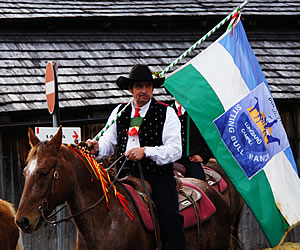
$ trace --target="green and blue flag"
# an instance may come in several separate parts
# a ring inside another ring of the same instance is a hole
[[[300,221],[300,184],[297,169],[284,127],[265,78],[248,40],[241,21],[238,21],[233,30],[229,30],[211,45],[197,56],[168,76],[165,82],[165,86],[171,93],[185,108],[199,129],[216,158],[235,186],[253,213],[265,234],[271,246],[275,246],[279,244],[287,232]]]

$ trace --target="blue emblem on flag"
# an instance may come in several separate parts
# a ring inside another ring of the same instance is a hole
[[[264,83],[261,83],[248,95],[220,116],[214,122],[220,134],[222,139],[249,179],[262,169],[273,156],[282,151],[289,145],[287,137],[273,99],[269,91]]]

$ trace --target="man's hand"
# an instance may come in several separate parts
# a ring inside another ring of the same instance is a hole
[[[141,148],[133,148],[129,150],[126,153],[125,151],[125,156],[130,160],[134,161],[138,161],[144,158],[145,156],[145,152],[144,154],[145,148],[143,147],[139,147]]]
[[[203,161],[202,157],[199,155],[192,155],[194,156],[190,156],[189,159],[191,162],[202,163]]]
[[[87,143],[89,148],[92,148],[90,152],[92,155],[95,155],[98,150],[99,152],[99,145],[97,141],[93,141],[90,139],[89,139],[85,142]]]

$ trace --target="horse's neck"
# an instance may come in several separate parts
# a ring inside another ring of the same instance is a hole
[[[84,210],[92,206],[101,199],[102,199],[95,207],[90,209],[78,216],[74,216],[74,220],[78,233],[82,237],[78,237],[90,243],[95,235],[99,235],[99,230],[106,230],[105,227],[111,226],[103,222],[105,220],[107,213],[114,213],[113,209],[115,206],[117,201],[111,189],[110,192],[109,205],[110,209],[108,209],[106,203],[101,184],[94,174],[92,174],[87,170],[86,166],[82,165],[73,171],[76,171],[76,177],[73,182],[73,188],[72,197],[67,201],[70,213],[72,215]]]
[[[69,200],[67,200],[71,213],[75,213],[79,211],[84,209],[94,203],[103,193],[100,182],[97,179],[95,175],[91,173],[83,163],[84,162],[80,162],[80,164],[71,164],[74,166],[78,166],[73,169],[74,176],[72,182],[72,195]]]
[[[123,219],[127,217],[126,216],[125,212],[121,209],[121,205],[114,196],[112,189],[109,193],[109,209],[106,204],[105,198],[103,198],[103,191],[99,192],[99,189],[102,189],[100,185],[97,185],[97,190],[92,191],[98,194],[92,198],[94,199],[86,199],[86,197],[92,193],[91,190],[85,190],[88,192],[82,198],[82,195],[76,197],[82,199],[80,206],[76,206],[76,208],[70,208],[71,213],[78,212],[77,208],[81,211],[94,204],[102,198],[99,204],[79,216],[74,217],[74,221],[77,231],[77,244],[81,245],[83,249],[108,249],[111,243],[104,239],[108,237],[108,233],[113,233],[116,229],[113,227],[119,227],[121,221],[118,213],[121,211]],[[121,223],[123,226],[127,223]]]

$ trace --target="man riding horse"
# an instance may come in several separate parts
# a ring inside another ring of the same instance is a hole
[[[187,177],[196,178],[205,181],[205,174],[203,169],[202,164],[207,164],[208,160],[214,157],[197,127],[183,106],[176,100],[175,100],[174,104],[171,105],[174,109],[178,116],[181,123],[182,145],[182,156],[177,162],[181,164],[186,168],[186,172],[184,176]]]
[[[90,140],[86,140],[89,146],[94,145],[94,152],[99,151],[98,157],[108,156],[114,154],[116,146],[120,157],[124,153],[128,160],[124,168],[131,170],[131,174],[136,177],[141,177],[137,162],[140,161],[141,163],[145,180],[149,182],[152,188],[152,197],[157,209],[161,231],[162,239],[165,239],[171,249],[186,249],[185,237],[183,227],[183,217],[179,214],[178,195],[176,188],[176,182],[174,177],[172,163],[181,157],[181,143],[180,122],[174,110],[170,107],[157,101],[153,97],[153,88],[161,86],[164,82],[164,78],[159,78],[153,79],[152,74],[147,66],[138,64],[133,67],[129,74],[128,78],[122,76],[118,78],[116,83],[121,90],[129,90],[133,97],[133,100],[118,120],[100,137],[99,142]],[[115,118],[117,114],[125,105],[123,104],[116,107],[112,112],[108,120],[107,124],[111,124],[111,120]]]

